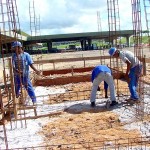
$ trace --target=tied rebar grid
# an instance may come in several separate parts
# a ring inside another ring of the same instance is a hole
[[[64,144],[54,145],[56,144],[46,144],[46,143],[41,146],[33,146],[27,147],[15,148],[15,150],[22,150],[26,149],[31,150],[41,150],[39,149],[46,150],[66,150],[64,149],[73,150],[122,150],[137,149],[148,150],[150,148],[150,144],[149,143],[150,137],[136,137],[138,138],[116,139],[117,140],[102,141],[99,139],[98,139],[94,141],[76,143]],[[14,149],[10,149],[8,150],[12,150]],[[0,149],[3,150],[5,149]]]

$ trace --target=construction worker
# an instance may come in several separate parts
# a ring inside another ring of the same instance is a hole
[[[142,65],[138,58],[130,51],[121,51],[119,50],[115,47],[111,47],[109,50],[110,57],[111,56],[116,58],[120,58],[123,62],[127,64],[127,70],[126,68],[125,78],[128,83],[129,89],[131,95],[129,99],[130,100],[136,101],[140,99],[139,98],[138,94],[136,90],[138,83],[139,76],[141,75],[142,69]]]
[[[15,89],[17,99],[19,97],[19,93],[21,85],[21,84],[24,85],[25,89],[27,90],[28,94],[32,100],[34,106],[36,103],[36,98],[34,90],[32,84],[30,80],[29,73],[29,65],[35,72],[35,73],[39,75],[40,73],[40,71],[39,71],[34,67],[32,58],[31,57],[28,53],[23,51],[22,46],[22,44],[18,41],[16,41],[12,43],[12,48],[13,52],[14,52],[12,56],[12,60],[14,72],[14,75]]]
[[[109,86],[110,94],[110,98],[111,102],[110,106],[113,106],[119,103],[117,102],[116,101],[115,92],[115,88],[113,78],[111,74],[111,70],[105,65],[99,65],[95,67],[92,72],[92,76],[91,79],[93,83],[92,88],[90,99],[91,105],[91,107],[95,107],[95,105],[96,93],[100,83],[103,81],[104,81],[104,85],[105,93],[107,90],[108,86]],[[107,93],[106,92],[105,94],[105,97],[107,97]]]

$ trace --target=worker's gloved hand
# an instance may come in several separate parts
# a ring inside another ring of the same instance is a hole
[[[97,91],[100,91],[100,87],[98,85]]]

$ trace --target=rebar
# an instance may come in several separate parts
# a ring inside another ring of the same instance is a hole
[[[145,56],[143,56],[142,39],[142,32],[141,15],[141,9],[140,0],[131,0],[132,8],[132,17],[133,29],[134,33],[133,38],[135,44],[134,45],[134,54],[136,58],[137,56],[140,60]],[[143,106],[144,102],[144,84],[145,83],[141,82],[142,76],[140,76],[139,79],[140,79],[138,85],[138,91],[141,103],[141,105],[137,105],[137,113],[136,111],[137,115],[137,116],[141,115],[141,119],[144,115],[144,104]],[[139,108],[140,106],[140,109],[138,109]]]

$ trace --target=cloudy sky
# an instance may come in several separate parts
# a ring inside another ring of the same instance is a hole
[[[101,31],[105,31],[109,30],[108,27],[108,17],[107,4],[107,0],[34,0],[34,4],[35,12],[37,20],[39,20],[40,17],[40,30],[42,35],[55,34],[75,33],[86,32],[94,32],[98,31],[97,14],[98,11],[100,15],[101,27]],[[20,26],[21,29],[29,34],[31,34],[29,8],[32,11],[31,15],[33,16],[33,0],[16,0],[18,12],[19,16]],[[131,0],[118,0],[119,4],[120,24],[120,29],[133,29],[132,23],[132,19]],[[142,4],[143,9],[144,7],[142,2]],[[29,3],[30,3],[30,7],[29,7]],[[144,12],[143,15],[144,17]],[[34,28],[33,26],[32,29]]]

